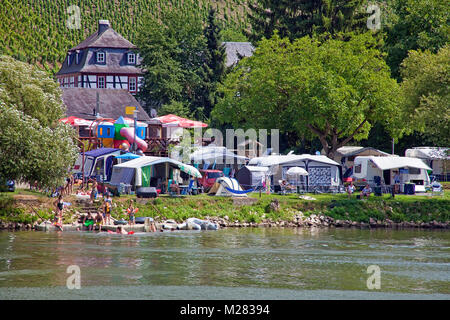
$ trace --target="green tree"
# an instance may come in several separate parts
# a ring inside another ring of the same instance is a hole
[[[278,128],[283,132],[296,131],[302,136],[310,139],[318,137],[327,155],[332,158],[336,150],[353,139],[358,140],[366,138],[372,125],[377,122],[385,123],[392,136],[398,137],[405,129],[400,121],[402,114],[398,104],[400,90],[396,81],[390,78],[390,71],[376,46],[376,41],[370,34],[363,34],[346,41],[331,39],[321,42],[306,36],[291,42],[276,35],[270,39],[261,41],[253,56],[242,60],[234,71],[228,75],[222,88],[224,96],[213,111],[213,116],[222,123],[226,122],[242,128]]]
[[[202,107],[197,104],[201,97],[201,92],[204,82],[204,66],[206,46],[201,20],[193,15],[187,17],[182,11],[172,10],[160,11],[160,18],[149,16],[140,31],[137,41],[140,54],[143,59],[142,66],[145,71],[144,82],[140,96],[147,106],[161,106],[175,101],[180,102],[187,106],[198,115],[202,113]],[[190,23],[185,23],[187,18]]]
[[[73,138],[75,134],[74,130],[69,126],[58,122],[58,119],[64,116],[64,109],[61,98],[61,92],[56,83],[43,72],[34,67],[7,56],[0,56],[0,147],[2,151],[0,155],[0,180],[8,179],[21,180],[32,182],[36,181],[45,186],[55,186],[61,184],[69,169],[73,165],[78,153],[78,149],[74,143]]]
[[[201,101],[204,108],[204,117],[209,118],[210,113],[217,101],[217,85],[222,82],[225,74],[225,60],[226,56],[225,49],[220,38],[221,29],[217,23],[215,9],[210,9],[208,16],[208,22],[204,30],[204,34],[206,41],[206,49],[204,69],[204,75],[205,79],[203,88],[202,89],[202,94]]]
[[[441,48],[435,55],[429,51],[411,51],[408,56],[403,62],[400,69],[403,80],[401,86],[405,96],[404,100],[406,113],[410,117],[403,119],[407,121],[418,131],[424,134],[424,139],[431,144],[445,146],[450,145],[450,45]]]
[[[289,37],[291,40],[308,35],[327,32],[333,35],[340,32],[361,31],[367,31],[366,23],[367,15],[362,10],[362,4],[366,1],[360,0],[320,0],[316,1],[306,0],[291,1],[289,0],[256,0],[250,2],[248,15],[252,28],[248,33],[248,37],[253,41],[258,41],[263,38],[270,38],[276,29],[281,37]]]
[[[449,24],[449,18],[448,1],[444,0],[390,0],[390,7],[392,11],[390,20],[384,28],[386,35],[384,51],[387,52],[386,60],[391,69],[393,76],[401,81],[400,67],[401,63],[407,56],[409,50],[429,50],[434,53],[449,42],[450,29]]]

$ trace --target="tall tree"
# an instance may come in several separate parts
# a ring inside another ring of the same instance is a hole
[[[206,49],[204,70],[205,82],[202,97],[205,117],[208,118],[212,109],[217,102],[218,97],[217,94],[217,84],[222,83],[225,73],[225,59],[226,57],[225,48],[220,38],[221,29],[216,20],[216,13],[214,9],[209,10],[207,24],[204,30],[204,34],[207,46]]]
[[[56,82],[48,77],[45,73],[32,66],[7,56],[0,56],[0,180],[8,179],[21,180],[32,182],[36,181],[45,186],[55,186],[63,183],[63,179],[67,174],[69,169],[74,163],[78,153],[78,149],[73,139],[75,132],[70,126],[58,122],[58,118],[63,118],[65,110],[61,98],[61,92]]]
[[[385,45],[384,49],[387,53],[386,60],[391,69],[393,76],[401,81],[400,67],[401,63],[407,56],[409,50],[429,50],[435,53],[442,47],[449,42],[450,30],[450,16],[447,0],[390,0],[390,7],[392,11],[390,22],[384,27],[386,34]]]
[[[159,108],[163,105],[178,102],[182,103],[198,115],[201,111],[195,103],[200,99],[204,78],[202,74],[204,66],[206,46],[206,42],[203,35],[202,21],[194,15],[187,17],[184,12],[177,10],[167,10],[160,12],[160,17],[149,16],[140,30],[137,42],[142,60],[142,66],[145,71],[144,82],[140,95],[144,102],[147,110],[153,106]],[[190,23],[185,23],[187,18]]]
[[[438,146],[450,146],[450,140],[450,46],[447,45],[434,54],[429,51],[411,51],[408,56],[403,62],[401,66],[401,73],[403,80],[401,85],[405,96],[405,108],[409,117],[403,120],[407,121],[418,131],[424,133],[424,138],[428,142]]]
[[[365,1],[361,0],[319,0],[315,1],[307,0],[298,0],[294,1],[286,0],[255,0],[249,3],[250,12],[248,14],[252,29],[247,36],[253,41],[258,41],[263,38],[270,38],[276,29],[281,37],[287,37],[292,40],[303,36],[327,32],[333,35],[340,32],[361,31],[367,31],[366,23],[367,15],[362,11]]]
[[[221,122],[227,122],[242,128],[277,128],[284,132],[296,130],[300,136],[311,138],[318,137],[327,155],[333,157],[337,149],[352,140],[360,140],[366,138],[372,125],[377,122],[383,122],[394,137],[399,136],[405,129],[401,123],[402,113],[398,106],[400,90],[396,81],[390,78],[390,71],[376,46],[376,41],[369,33],[353,37],[348,41],[333,39],[320,42],[309,37],[304,37],[291,42],[276,35],[270,39],[261,41],[253,56],[242,60],[234,71],[228,75],[222,88],[224,96],[213,111],[213,116]]]

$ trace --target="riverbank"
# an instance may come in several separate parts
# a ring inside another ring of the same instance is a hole
[[[180,223],[191,217],[210,220],[217,223],[222,227],[346,227],[367,228],[437,228],[446,229],[450,228],[450,192],[446,191],[443,196],[417,195],[397,195],[392,199],[389,194],[382,197],[373,196],[367,200],[350,199],[344,194],[310,194],[303,196],[296,194],[284,195],[250,194],[248,200],[233,198],[215,197],[204,195],[177,197],[161,196],[155,199],[138,199],[134,196],[113,197],[113,217],[117,219],[127,219],[125,212],[130,200],[133,199],[138,208],[137,217],[153,217],[158,224],[170,219]],[[19,190],[13,193],[0,193],[0,229],[33,229],[36,225],[54,217],[54,198],[49,198],[39,193],[25,190]],[[73,224],[88,206],[92,211],[92,206],[83,201],[78,201],[74,195],[63,199],[72,205],[65,209],[64,224]],[[101,205],[100,201],[93,205],[95,211]]]

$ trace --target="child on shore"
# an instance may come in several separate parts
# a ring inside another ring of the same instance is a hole
[[[105,224],[107,225],[111,224],[111,215],[112,205],[112,201],[108,193],[106,196],[104,204],[104,210]]]
[[[129,225],[134,225],[135,223],[135,214],[138,210],[138,208],[134,208],[132,202],[132,200],[130,200],[130,202],[129,206],[127,210],[127,213],[129,217]]]

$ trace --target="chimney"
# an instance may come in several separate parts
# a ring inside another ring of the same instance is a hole
[[[98,25],[98,34],[100,34],[107,30],[107,29],[111,27],[110,26],[109,20],[99,20]]]

